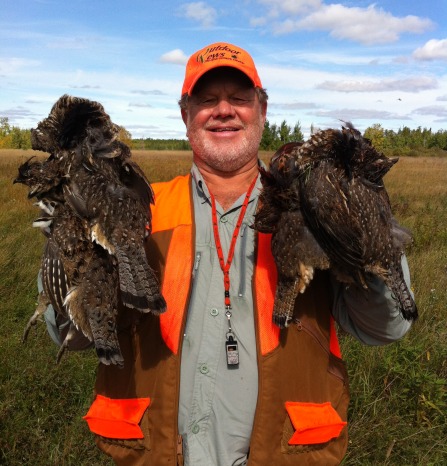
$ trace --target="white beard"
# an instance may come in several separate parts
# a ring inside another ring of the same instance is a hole
[[[231,142],[213,142],[208,137],[200,137],[207,129],[196,129],[193,124],[188,130],[188,136],[194,155],[194,157],[214,169],[221,172],[235,172],[257,157],[260,142],[264,126],[261,118],[258,124],[252,124],[247,128],[244,124],[245,137],[237,143]]]

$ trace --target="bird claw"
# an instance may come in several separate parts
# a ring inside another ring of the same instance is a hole
[[[56,364],[59,364],[63,355],[68,349],[68,343],[67,339],[65,339],[59,350],[57,354],[56,360]]]
[[[296,293],[304,293],[314,276],[314,268],[311,266],[307,266],[304,264],[300,262],[299,265],[300,272],[300,277],[297,281],[295,287]]]
[[[22,343],[26,343],[25,342],[32,327],[35,326],[40,315],[40,314],[37,309],[32,317],[29,320],[27,324],[23,333],[22,339]]]
[[[282,329],[283,328],[287,328],[290,324],[292,321],[292,317],[289,312],[286,314],[279,315],[274,313],[273,318],[273,323]]]
[[[45,311],[49,303],[44,293],[40,293],[38,299],[36,310],[29,320],[25,328],[22,338],[22,344],[26,341],[29,333],[32,327],[36,325],[39,318]]]
[[[301,281],[304,282],[305,287],[310,284],[314,276],[314,268],[311,266],[306,266],[305,264],[301,263],[300,264]],[[303,292],[305,290],[301,291],[299,292]]]

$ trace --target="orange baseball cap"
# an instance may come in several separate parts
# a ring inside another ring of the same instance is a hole
[[[191,55],[187,63],[186,68],[185,77],[182,89],[182,95],[186,93],[190,96],[193,89],[199,78],[212,69],[219,67],[232,67],[238,69],[249,77],[255,87],[262,87],[261,81],[258,75],[253,59],[246,51],[239,47],[228,43],[218,42],[207,46]]]

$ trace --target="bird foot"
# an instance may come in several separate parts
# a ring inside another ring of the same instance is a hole
[[[22,338],[22,343],[24,343],[27,339],[29,333],[32,327],[36,325],[38,319],[41,314],[36,310],[33,315],[29,320],[25,328]]]
[[[59,350],[57,354],[56,360],[56,364],[59,364],[61,360],[63,355],[68,349],[68,344],[67,339],[65,339]]]
[[[34,313],[29,320],[25,328],[22,338],[22,344],[26,341],[29,333],[32,327],[36,325],[39,318],[46,310],[47,306],[50,304],[48,300],[42,291],[39,295],[36,309]]]
[[[70,327],[68,332],[58,352],[56,359],[56,363],[59,364],[62,358],[62,357],[66,351],[69,351],[69,345],[72,340],[73,340],[77,330],[75,324],[72,322],[70,322]]]
[[[292,321],[292,317],[290,313],[284,314],[275,314],[274,312],[273,317],[273,323],[282,329],[283,328],[287,328],[290,324]]]
[[[300,278],[297,282],[296,292],[303,293],[312,280],[314,276],[314,268],[311,266],[307,266],[304,264],[300,262],[299,264],[300,274]]]

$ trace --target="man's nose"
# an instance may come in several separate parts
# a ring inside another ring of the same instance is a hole
[[[222,118],[230,116],[234,116],[235,112],[233,105],[232,105],[228,99],[223,98],[218,100],[218,102],[214,109],[213,114],[213,118]]]

